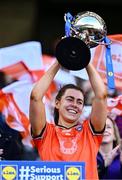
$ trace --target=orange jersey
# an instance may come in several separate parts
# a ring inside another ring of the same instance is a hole
[[[85,162],[85,169],[86,173],[85,175],[86,179],[98,179],[97,166],[96,158],[98,151],[100,145],[102,141],[102,135],[97,135],[92,132],[89,121],[85,120],[82,125],[81,123],[69,129],[65,129],[59,126],[55,126],[54,124],[49,124],[48,122],[42,136],[37,138],[34,138],[34,142],[38,150],[40,157],[42,161],[78,161]]]

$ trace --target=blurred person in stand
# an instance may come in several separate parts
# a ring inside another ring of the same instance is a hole
[[[120,93],[120,95],[113,97],[115,98],[111,97],[113,98],[108,98],[107,102],[108,106],[109,116],[114,120],[115,120],[116,123],[119,130],[120,136],[122,139],[122,96]]]
[[[122,179],[122,141],[120,138],[119,130],[118,129],[116,124],[114,120],[108,115],[106,123],[106,127],[105,129],[103,138],[102,143],[99,150],[97,157],[98,171],[99,179]]]
[[[118,127],[120,134],[121,140],[122,138],[122,113],[121,115],[117,115],[115,121]]]
[[[109,116],[112,117],[110,118],[114,120],[118,128],[121,139],[122,137],[122,114],[118,112],[121,112],[116,110],[114,111],[109,112]]]
[[[34,160],[38,158],[37,150],[35,148],[31,148],[27,146],[25,146],[22,142],[22,137],[19,131],[16,130],[9,127],[7,123],[6,122],[4,114],[1,111],[0,114],[0,159],[3,160]],[[7,75],[2,71],[0,71],[0,89],[1,89],[10,84],[16,81],[16,79],[14,79]],[[0,106],[2,106],[2,100],[0,100]]]
[[[24,148],[23,149],[22,139],[18,131],[15,130],[9,127],[5,122],[5,118],[1,112],[0,113],[0,149],[2,149],[2,154],[0,156],[1,156],[1,160],[22,160],[22,156]]]
[[[18,131],[15,130],[10,128],[6,123],[5,120],[5,118],[2,112],[0,112],[0,145],[1,153],[0,157],[1,155],[1,160],[20,160],[23,152],[23,146],[21,141],[21,137]],[[4,73],[5,72],[0,71],[0,89],[4,88],[6,86],[15,81],[16,80],[14,80]],[[3,102],[0,102],[0,106],[1,104]]]

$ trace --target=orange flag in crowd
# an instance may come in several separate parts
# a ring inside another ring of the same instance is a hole
[[[109,35],[108,37],[112,42],[111,46],[110,44],[111,49],[111,53],[113,68],[114,72],[115,84],[115,88],[119,90],[122,90],[122,34],[118,34],[116,35]],[[92,62],[96,68],[97,70],[100,74],[106,84],[107,84],[106,71],[106,59],[105,55],[106,51],[106,47],[104,45],[101,45],[97,46],[94,50],[93,48],[92,58]]]

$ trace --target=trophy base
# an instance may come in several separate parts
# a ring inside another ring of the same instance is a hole
[[[90,50],[86,44],[81,40],[75,37],[66,37],[59,42],[56,47],[56,53],[55,55],[58,61],[62,66],[63,67],[69,70],[73,70],[75,71],[80,70],[84,68],[89,64],[91,56]]]

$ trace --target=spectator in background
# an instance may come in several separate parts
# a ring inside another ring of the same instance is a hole
[[[22,142],[22,138],[20,132],[8,126],[5,120],[5,118],[1,111],[0,113],[0,159],[3,160],[34,160],[38,158],[38,154],[36,149],[35,148],[31,148],[27,146],[25,146]],[[16,81],[16,80],[11,78],[7,75],[4,72],[0,71],[0,89],[1,89],[10,84]],[[0,106],[2,102],[0,100]]]
[[[115,119],[115,121],[118,127],[120,134],[121,140],[122,138],[122,113],[121,115],[117,115]]]
[[[110,96],[107,100],[107,102],[109,117],[110,117],[115,121],[117,126],[119,130],[120,136],[122,139],[122,94],[117,96],[116,96],[113,98],[114,97],[110,98]]]
[[[1,111],[0,114],[0,142],[1,156],[0,154],[1,160],[22,160],[22,158],[23,150],[24,150],[21,137],[18,131],[15,130],[10,128],[6,123],[5,121],[5,117],[3,115]],[[0,71],[0,89],[1,89],[13,82],[15,81],[4,73],[5,72]]]
[[[110,116],[112,120],[113,119],[115,121],[118,128],[121,139],[122,139],[122,114],[117,113],[117,111],[111,112],[113,111],[109,112],[109,118]]]
[[[1,155],[0,156],[1,156],[1,160],[22,160],[22,155],[24,151],[24,147],[23,146],[21,137],[18,131],[15,130],[10,128],[5,122],[5,119],[1,112],[0,114],[0,149],[2,149],[3,150]]]
[[[112,118],[108,116],[106,123],[106,126],[103,138],[102,143],[99,150],[97,158],[98,168],[98,170],[99,178],[102,179],[122,179],[122,141],[121,141],[119,132],[116,124],[114,120],[110,119]]]

